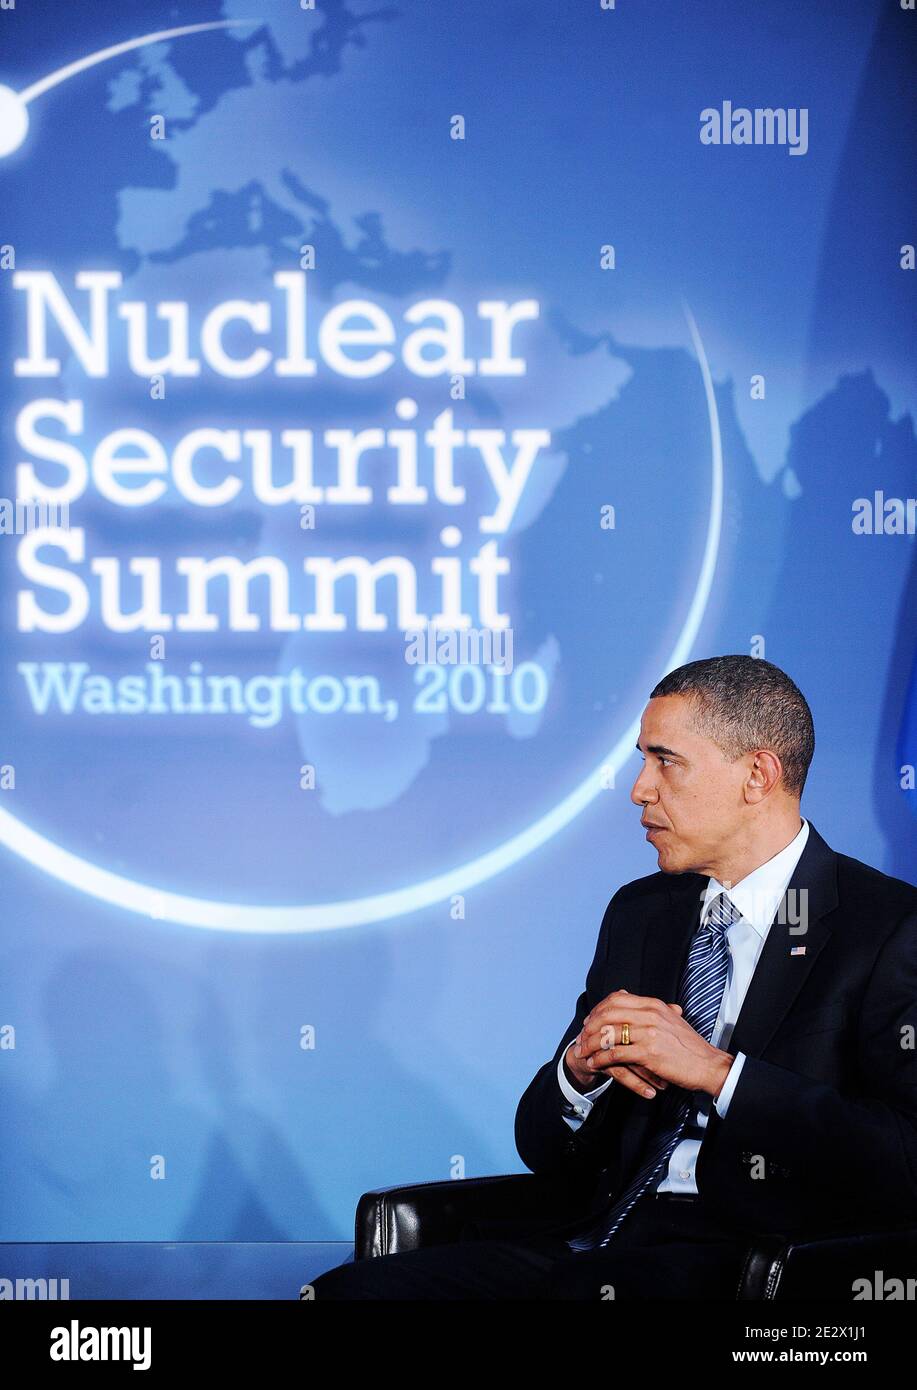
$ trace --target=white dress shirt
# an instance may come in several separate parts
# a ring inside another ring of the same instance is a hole
[[[709,878],[702,907],[701,921],[715,896],[725,891],[742,916],[725,929],[729,956],[727,983],[710,1042],[726,1051],[748,987],[771,925],[808,838],[809,823],[803,818],[800,830],[787,846],[728,890],[715,878]],[[702,1138],[689,1133],[673,1149],[666,1176],[657,1184],[657,1192],[696,1193],[695,1168]],[[586,1093],[580,1093],[570,1084],[563,1070],[565,1050],[558,1062],[557,1076],[564,1098],[563,1117],[572,1130],[578,1129],[590,1112],[595,1101],[613,1081],[613,1077]],[[714,1102],[718,1115],[725,1116],[745,1060],[745,1054],[738,1051],[719,1095]],[[688,1128],[706,1129],[708,1104],[712,1098],[707,1095],[704,1107],[698,1109]]]

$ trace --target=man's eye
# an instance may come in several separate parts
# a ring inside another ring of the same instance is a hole
[[[660,763],[664,765],[672,765],[672,760],[666,758],[660,755],[659,759]]]

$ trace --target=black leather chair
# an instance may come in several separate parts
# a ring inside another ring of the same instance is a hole
[[[359,1199],[355,1223],[355,1260],[458,1241],[464,1225],[480,1219],[535,1224],[549,1220],[559,1223],[575,1219],[584,1209],[581,1195],[537,1174],[520,1174],[423,1183],[368,1192]],[[854,1280],[884,1280],[911,1280],[911,1298],[917,1284],[917,1227],[911,1227],[815,1236],[790,1241],[777,1237],[760,1237],[750,1245],[736,1288],[737,1300],[785,1300],[852,1301]]]

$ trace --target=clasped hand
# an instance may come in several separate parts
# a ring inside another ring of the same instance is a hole
[[[585,1018],[581,1032],[567,1050],[566,1062],[572,1073],[586,1086],[602,1073],[648,1099],[671,1084],[717,1097],[734,1059],[732,1055],[711,1045],[684,1020],[680,1006],[618,989],[601,1001]],[[621,1046],[622,1024],[628,1023],[630,1044]]]

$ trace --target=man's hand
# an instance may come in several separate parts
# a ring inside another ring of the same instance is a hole
[[[604,1073],[649,1099],[669,1083],[691,1090],[706,1092],[715,1098],[721,1089],[734,1059],[732,1055],[711,1045],[683,1019],[681,1007],[655,998],[635,995],[623,989],[615,991],[598,1004],[585,1019],[580,1036],[568,1049],[567,1064],[577,1079],[593,1077],[599,1085],[598,1075]],[[630,1024],[630,1044],[621,1046],[622,1024]]]
[[[582,1057],[575,1052],[582,1037],[582,1033],[569,1047],[565,1056],[565,1064],[584,1092],[594,1089],[610,1076],[614,1078],[617,1083],[622,1084],[648,1099],[654,1098],[658,1090],[665,1089],[669,1083],[642,1067],[630,1067],[619,1063],[608,1067],[597,1069],[584,1065]]]
[[[608,1067],[603,1064],[591,1065],[591,1055],[584,1050],[584,1037],[591,1020],[596,1019],[602,1009],[616,1001],[618,995],[627,995],[627,991],[620,990],[607,997],[586,1018],[580,1035],[570,1044],[565,1055],[565,1064],[585,1092],[602,1084],[602,1073],[648,1099],[654,1098],[658,1090],[666,1090],[668,1082],[645,1066],[617,1063]],[[615,1036],[620,1038],[620,1029]]]

